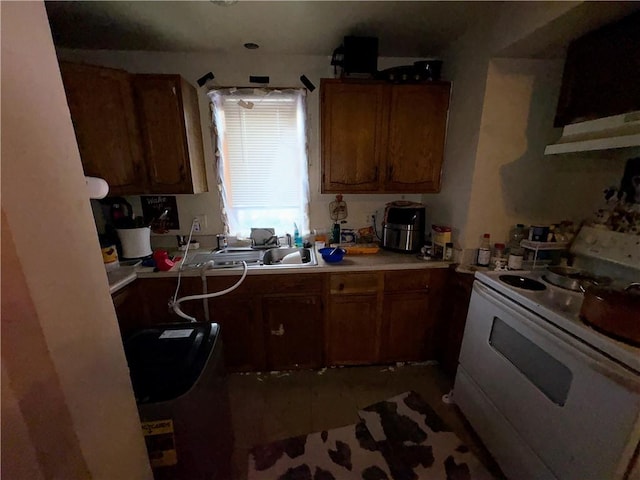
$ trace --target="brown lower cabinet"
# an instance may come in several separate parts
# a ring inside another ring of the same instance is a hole
[[[248,276],[240,287],[226,295],[207,300],[211,320],[220,324],[225,348],[225,360],[229,371],[253,371],[314,368],[330,365],[352,365],[435,359],[436,324],[447,273],[444,269],[394,271],[257,275]],[[121,331],[162,323],[184,321],[169,309],[168,304],[175,291],[177,278],[143,278],[113,296]],[[207,276],[207,292],[221,291],[234,284],[239,276]],[[183,277],[178,297],[202,293],[202,280],[198,277]],[[183,311],[201,321],[205,319],[203,301],[183,302]]]

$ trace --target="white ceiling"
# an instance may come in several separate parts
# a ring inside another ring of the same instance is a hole
[[[461,1],[267,1],[206,0],[202,1],[51,1],[46,3],[55,44],[60,47],[91,49],[234,53],[242,50],[245,42],[257,43],[263,53],[276,54],[331,55],[346,35],[373,36],[379,38],[379,55],[385,57],[423,57],[441,56],[448,46],[473,26],[492,24],[489,20],[497,15],[504,2]],[[507,56],[554,58],[563,56],[568,43],[575,38],[606,23],[616,20],[640,8],[640,2],[632,1],[574,2],[570,12],[503,52]],[[556,2],[526,2],[509,2],[522,11],[539,9]]]

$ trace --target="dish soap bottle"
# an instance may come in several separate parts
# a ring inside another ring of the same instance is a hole
[[[294,223],[294,246],[297,247],[302,247],[303,245],[302,236],[301,238],[300,233],[298,227],[296,223]]]

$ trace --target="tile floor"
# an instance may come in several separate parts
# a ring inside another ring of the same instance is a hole
[[[237,480],[246,480],[249,449],[253,446],[292,436],[334,428],[358,422],[357,410],[408,390],[413,390],[429,403],[453,430],[476,454],[495,475],[501,476],[492,460],[456,407],[443,403],[441,397],[451,389],[452,383],[435,365],[408,365],[399,367],[375,366],[335,368],[318,371],[299,371],[253,374],[232,374],[229,378],[229,390],[235,439],[233,463]]]

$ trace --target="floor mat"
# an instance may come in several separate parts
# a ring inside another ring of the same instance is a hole
[[[352,480],[487,480],[493,478],[479,461],[439,417],[415,392],[406,392],[395,397],[372,405],[358,412],[361,420],[358,424],[286,439],[253,448],[249,455],[248,480]]]

